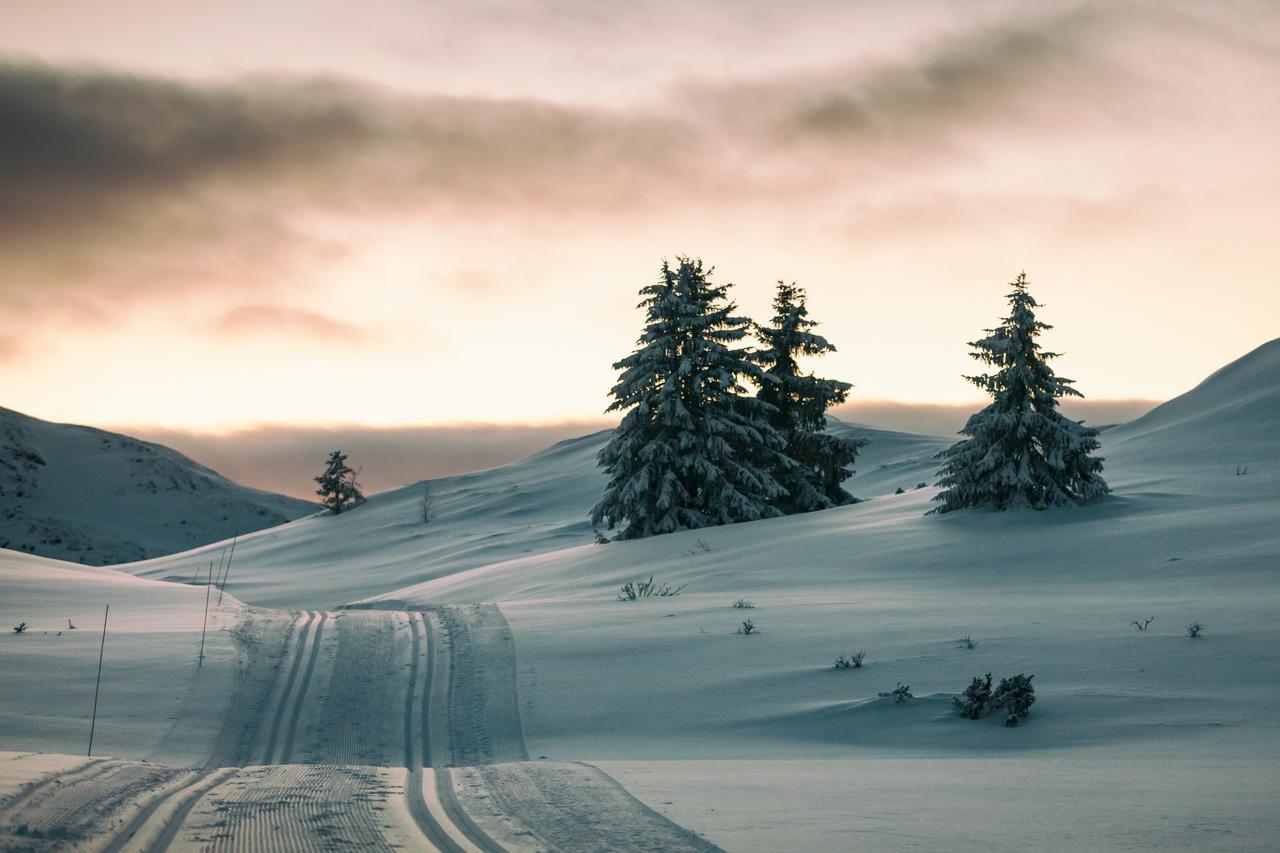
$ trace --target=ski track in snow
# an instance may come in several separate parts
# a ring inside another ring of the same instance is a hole
[[[498,606],[472,604],[403,611],[363,609],[295,614],[250,610],[235,631],[241,658],[236,686],[210,759],[201,771],[109,759],[90,759],[73,770],[36,779],[0,804],[0,848],[20,850],[60,849],[66,846],[159,853],[174,846],[219,851],[433,848],[452,853],[492,853],[504,850],[712,850],[716,848],[648,809],[608,776],[585,764],[529,764],[517,694],[514,637]],[[263,765],[244,767],[244,761],[260,757]]]

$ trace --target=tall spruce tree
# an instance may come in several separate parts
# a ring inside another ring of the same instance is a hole
[[[733,347],[748,334],[749,319],[735,315],[736,305],[728,299],[729,285],[713,285],[700,260],[679,257],[675,268],[664,261],[658,281],[640,290],[647,323],[634,352],[613,365],[620,373],[608,411],[627,412],[598,459],[610,478],[602,500],[592,509],[592,523],[621,528],[617,538],[629,539],[780,515],[772,504],[784,491],[772,472],[791,463],[781,452],[786,442],[766,418],[767,404],[747,394],[740,381],[760,373],[746,348]]]
[[[769,422],[786,438],[785,455],[797,464],[781,468],[775,473],[785,492],[774,504],[785,513],[806,512],[848,503],[856,500],[840,484],[854,473],[851,467],[865,441],[827,434],[826,410],[846,400],[852,384],[803,373],[798,363],[799,356],[817,356],[836,350],[826,339],[812,330],[819,324],[808,316],[805,290],[779,280],[773,304],[774,315],[769,325],[756,325],[755,334],[763,346],[754,356],[764,373],[755,378],[761,400],[768,404]]]
[[[315,493],[321,498],[321,504],[336,514],[341,513],[347,507],[363,502],[364,498],[360,485],[356,479],[358,472],[346,465],[347,455],[335,449],[330,455],[326,463],[326,468],[320,475],[313,478],[319,486]]]
[[[991,373],[964,377],[991,395],[994,402],[970,418],[960,433],[969,437],[945,451],[938,485],[945,489],[936,496],[938,514],[965,508],[1008,509],[1026,507],[1038,509],[1083,503],[1110,491],[1100,475],[1103,459],[1089,455],[1100,447],[1097,431],[1060,414],[1057,400],[1064,396],[1082,396],[1071,380],[1056,376],[1048,363],[1059,354],[1041,351],[1036,339],[1042,331],[1053,328],[1035,319],[1036,301],[1029,292],[1025,271],[1016,278],[1007,297],[1011,311],[998,328],[989,330],[986,338],[970,343],[973,358],[996,369]]]

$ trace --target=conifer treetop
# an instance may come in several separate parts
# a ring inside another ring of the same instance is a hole
[[[960,433],[969,437],[944,451],[936,513],[966,508],[1006,509],[1024,507],[1037,509],[1078,504],[1109,492],[1101,473],[1103,460],[1090,454],[1099,448],[1098,431],[1063,416],[1057,409],[1060,396],[1083,396],[1069,379],[1057,376],[1048,363],[1059,354],[1041,351],[1037,339],[1041,332],[1052,327],[1036,319],[1036,305],[1024,272],[1016,278],[1007,297],[1011,311],[997,328],[987,330],[987,337],[971,343],[974,358],[994,368],[991,372],[965,377],[994,398],[988,406],[971,417]]]

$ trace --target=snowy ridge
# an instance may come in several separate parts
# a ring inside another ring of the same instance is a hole
[[[275,526],[314,511],[314,504],[241,486],[169,448],[110,432],[79,426],[50,423],[0,408],[0,547],[92,565],[107,565],[172,553],[232,536],[236,532]]]
[[[606,483],[595,458],[611,433],[603,431],[560,442],[545,450],[506,466],[421,483],[373,495],[365,504],[337,515],[315,515],[240,538],[232,586],[245,601],[262,606],[326,607],[338,605],[481,566],[591,543],[595,537],[587,515]],[[950,443],[948,439],[890,432],[834,422],[833,432],[870,440],[856,466],[859,472],[846,486],[860,497],[869,497],[931,481],[935,452]],[[126,571],[156,579],[189,580],[223,545],[219,543],[193,551],[120,567]],[[430,486],[434,516],[423,524],[420,507],[424,489]]]

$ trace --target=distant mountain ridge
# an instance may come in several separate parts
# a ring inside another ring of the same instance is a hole
[[[314,512],[318,507],[305,501],[240,486],[174,450],[124,435],[82,426],[51,423],[0,407],[0,547],[91,565],[108,565],[178,552],[244,532],[275,526]]]

